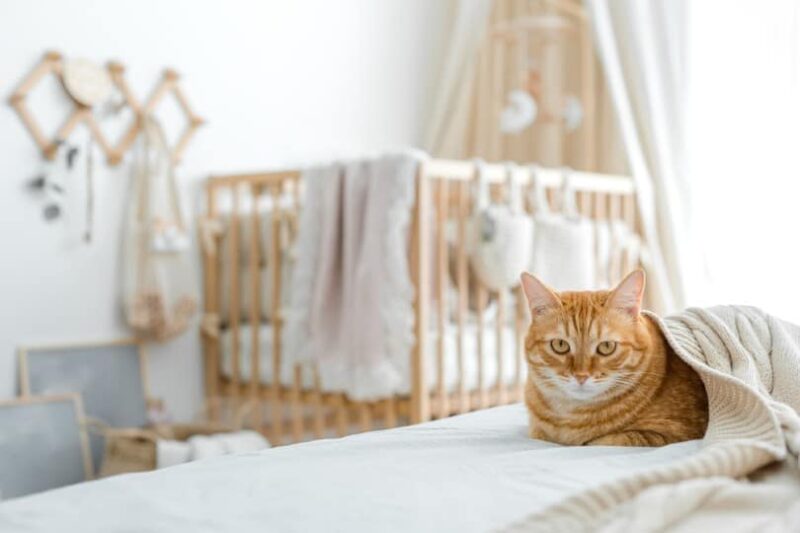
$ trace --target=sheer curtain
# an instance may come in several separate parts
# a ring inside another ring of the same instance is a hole
[[[800,294],[800,255],[793,246],[792,231],[800,221],[800,145],[800,85],[797,77],[800,55],[797,2],[793,0],[739,1],[583,0],[591,22],[606,89],[614,108],[618,128],[598,128],[600,140],[621,136],[627,155],[627,166],[639,185],[642,226],[653,257],[649,269],[649,306],[662,314],[691,305],[725,302],[756,304],[800,322],[800,306],[788,301],[787,295]],[[504,153],[482,153],[480,138],[487,125],[476,117],[477,63],[487,24],[517,16],[541,3],[467,0],[458,4],[451,48],[427,145],[436,156],[463,157],[479,155],[527,159]],[[534,152],[527,153],[532,161],[540,159]]]
[[[618,117],[631,172],[637,183],[643,230],[653,256],[652,264],[648,270],[651,291],[648,306],[659,312],[669,312],[685,306],[693,285],[697,285],[700,271],[695,237],[691,230],[693,212],[685,168],[686,159],[684,149],[686,126],[683,106],[686,96],[684,52],[685,52],[686,0],[585,0],[595,32],[597,47]]]
[[[440,80],[437,96],[426,139],[426,149],[437,155],[444,154],[456,158],[469,156],[465,147],[468,127],[470,101],[473,97],[473,85],[472,81],[476,74],[475,58],[486,33],[493,5],[492,0],[461,0],[454,5],[454,21],[450,31],[450,40]]]
[[[696,303],[741,303],[757,305],[788,320],[800,323],[800,248],[796,231],[800,228],[800,84],[797,77],[800,64],[799,3],[793,0],[740,1],[707,0],[702,2],[691,2],[689,7],[688,58],[687,168],[695,199],[696,226],[692,229],[701,235],[711,284],[693,296]]]

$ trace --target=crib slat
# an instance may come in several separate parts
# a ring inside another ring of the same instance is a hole
[[[515,323],[515,390],[515,400],[519,401],[521,397],[522,383],[522,363],[524,359],[524,339],[525,333],[524,315],[525,297],[521,286],[516,288]]]
[[[607,220],[607,203],[605,198],[605,194],[597,192],[593,194],[594,200],[594,220]]]
[[[397,407],[396,402],[394,396],[391,396],[385,400],[385,424],[386,428],[393,428],[397,426]]]
[[[430,393],[426,377],[426,365],[428,345],[430,286],[430,227],[429,223],[430,181],[424,167],[418,172],[415,208],[413,212],[413,223],[411,240],[410,267],[413,283],[416,291],[414,304],[415,322],[414,333],[415,339],[411,362],[411,383],[410,416],[411,424],[427,421],[430,417]]]
[[[312,402],[314,407],[313,426],[314,434],[316,438],[322,438],[324,433],[325,427],[323,404],[319,373],[317,367],[313,365],[312,369],[313,389]]]
[[[250,287],[250,306],[249,320],[251,336],[251,348],[250,352],[251,370],[249,393],[250,401],[254,402],[254,407],[251,411],[251,424],[255,429],[259,430],[263,420],[255,406],[259,405],[260,369],[260,329],[261,319],[260,246],[261,240],[260,215],[258,207],[259,196],[261,191],[259,185],[253,184],[251,188],[252,205],[251,224],[249,239],[249,262],[248,266]]]
[[[459,413],[466,413],[469,409],[469,396],[466,391],[464,349],[464,331],[469,302],[469,290],[468,265],[466,249],[466,221],[469,214],[469,191],[467,181],[458,184],[458,223],[457,256],[458,300],[457,333],[458,383],[459,399]]]
[[[272,234],[269,258],[270,271],[273,273],[271,290],[272,296],[270,319],[273,327],[273,351],[272,355],[273,379],[271,386],[273,439],[276,445],[281,443],[283,432],[283,420],[284,412],[281,395],[281,372],[282,322],[280,314],[280,310],[282,279],[282,263],[280,255],[280,229],[281,213],[280,198],[281,188],[280,184],[270,187],[272,201]]]
[[[361,431],[364,432],[370,431],[372,429],[372,425],[370,405],[367,402],[361,401],[358,405],[359,426]]]
[[[479,394],[479,405],[481,409],[489,407],[488,393],[485,382],[485,370],[484,335],[484,313],[486,308],[487,292],[485,287],[482,283],[478,282],[476,290],[477,306],[477,330],[476,334],[477,338],[478,374],[477,382]]]
[[[608,194],[608,215],[610,221],[622,221],[623,219],[622,211],[623,207],[622,203],[623,199],[620,195],[612,194]],[[612,257],[609,266],[609,283],[613,285],[622,279],[626,272],[624,270],[626,266],[619,256],[615,257]]]
[[[348,411],[347,411],[345,395],[343,393],[334,395],[334,400],[337,435],[341,437],[346,435],[348,432]]]
[[[290,238],[291,244],[293,244],[299,228],[299,219],[301,187],[299,180],[290,182],[293,202],[293,207],[290,220],[291,222],[290,229],[291,227]]]
[[[486,385],[485,372],[486,355],[484,349],[485,315],[488,297],[487,287],[477,278],[476,294],[477,306],[476,312],[477,316],[477,325],[476,334],[477,346],[478,368],[477,376],[478,402],[479,408],[483,409],[489,407],[489,392]]]
[[[438,292],[437,296],[438,306],[437,327],[438,331],[437,348],[437,382],[439,417],[443,418],[449,415],[448,395],[446,390],[445,373],[445,329],[448,310],[447,306],[448,264],[447,237],[446,233],[447,227],[448,189],[446,180],[437,180],[438,189],[437,222],[437,241],[436,246],[437,254],[436,284]]]
[[[310,371],[308,367],[298,364],[295,369],[295,374],[293,386],[295,395],[295,399],[293,407],[293,431],[296,441],[302,440],[305,432],[304,422],[305,416],[302,403],[303,381],[303,373]],[[298,216],[300,208],[300,185],[299,180],[289,180],[287,184],[290,192],[292,201],[290,210],[284,214],[288,217],[289,227],[289,242],[285,243],[286,249],[291,249],[297,236],[298,226]],[[315,438],[322,438],[324,430],[324,424],[321,392],[315,368],[312,373],[312,383],[311,401],[313,408],[312,422]]]
[[[296,363],[294,370],[292,390],[291,398],[292,402],[291,411],[292,409],[292,433],[294,442],[300,442],[303,438],[304,431],[303,422],[303,411],[301,401],[302,375],[302,366]]]
[[[507,325],[506,313],[508,302],[508,289],[500,289],[497,294],[497,301],[498,311],[496,315],[496,341],[495,345],[497,365],[496,386],[497,391],[496,396],[496,402],[501,405],[505,405],[509,402],[508,397],[508,385],[506,381],[505,372],[506,361],[505,356],[505,333]],[[504,195],[506,199],[510,199],[512,192],[507,184],[504,184],[503,189]]]
[[[497,307],[498,309],[496,319],[496,343],[497,375],[496,379],[497,397],[497,403],[502,404],[507,403],[507,394],[504,378],[505,365],[504,356],[504,341],[505,319],[506,293],[505,289],[497,292]]]
[[[561,196],[560,191],[549,186],[546,190],[545,195],[548,205],[551,211],[558,212],[563,212],[563,199]]]
[[[621,199],[619,195],[613,194],[607,194],[608,204],[608,218],[610,221],[619,220],[621,219]]]
[[[623,217],[630,230],[636,232],[636,216],[635,195],[625,195],[623,198],[623,210],[624,214]]]
[[[216,337],[203,335],[203,344],[205,348],[206,364],[206,397],[209,409],[209,416],[212,422],[219,422],[221,413],[219,404],[221,367],[220,369],[220,332],[217,328]],[[204,257],[205,267],[204,271],[206,280],[205,291],[205,312],[220,318],[220,298],[222,286],[227,280],[220,280],[220,263],[225,250],[220,251],[219,244],[220,240],[219,235],[214,234],[214,242],[217,253],[213,255],[206,253]],[[207,214],[210,220],[217,220],[217,190],[209,186],[207,196]]]
[[[241,294],[239,265],[240,253],[240,190],[238,186],[232,186],[231,191],[232,195],[232,208],[229,231],[229,267],[230,283],[229,306],[231,335],[232,367],[231,385],[234,409],[238,409],[240,392],[240,304],[239,299]]]
[[[592,205],[591,202],[591,194],[585,191],[576,192],[577,196],[577,202],[579,213],[590,218],[591,214]]]

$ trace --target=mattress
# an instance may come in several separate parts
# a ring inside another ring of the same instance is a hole
[[[527,438],[525,407],[519,404],[495,408],[424,424],[205,460],[147,473],[124,475],[0,503],[0,532],[19,533],[147,531],[153,533],[180,531],[230,533],[274,531],[383,531],[444,531],[477,532],[496,530],[579,491],[639,470],[672,461],[699,450],[699,440],[659,448],[565,447]]]
[[[464,328],[462,349],[464,356],[464,386],[467,391],[478,390],[479,372],[477,325],[469,322]],[[446,326],[444,337],[444,373],[446,390],[453,392],[459,389],[457,326],[451,324]],[[499,368],[497,357],[498,330],[494,327],[484,327],[482,342],[484,355],[483,370],[484,385],[488,388],[497,383]],[[503,364],[502,383],[509,385],[517,383],[516,361],[519,350],[514,329],[507,325],[501,330],[502,342],[502,358]],[[273,350],[273,327],[265,322],[259,326],[259,338],[260,382],[265,383],[272,383],[273,377],[272,356]],[[252,331],[250,326],[246,324],[239,327],[240,379],[247,381],[251,378]],[[437,376],[438,333],[433,329],[428,336],[428,344],[427,377],[430,389],[438,385]],[[222,374],[229,378],[233,373],[233,331],[227,328],[221,335]],[[405,380],[400,389],[400,394],[410,394],[409,371],[403,370]],[[305,372],[303,377],[305,382],[304,387],[311,388],[313,384],[311,372]],[[521,361],[520,379],[524,380],[526,370]],[[284,385],[291,386],[292,382],[284,376]]]

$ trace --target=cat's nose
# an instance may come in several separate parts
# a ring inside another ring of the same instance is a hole
[[[574,376],[578,383],[582,385],[583,384],[587,381],[589,377],[589,373],[575,373]]]

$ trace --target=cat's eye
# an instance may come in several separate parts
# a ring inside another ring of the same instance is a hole
[[[596,350],[599,355],[607,356],[613,354],[616,350],[618,344],[614,341],[604,341],[599,343]]]
[[[570,350],[570,345],[566,340],[562,339],[553,339],[550,343],[551,349],[557,354],[562,355],[568,353]]]

